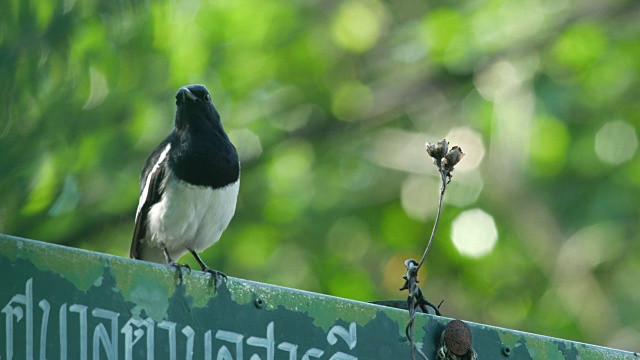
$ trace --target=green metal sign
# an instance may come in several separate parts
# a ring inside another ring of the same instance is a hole
[[[0,319],[0,359],[132,359],[301,360],[410,359],[410,345],[405,336],[405,326],[409,317],[407,311],[231,278],[214,289],[210,276],[196,271],[185,275],[183,283],[179,284],[175,270],[159,265],[0,235]],[[476,324],[468,323],[473,337],[473,346],[481,359],[636,359],[632,353]],[[416,320],[416,336],[420,341],[419,345],[430,359],[434,359],[441,334],[450,319],[422,314]]]

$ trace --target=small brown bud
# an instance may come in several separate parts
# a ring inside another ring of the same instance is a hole
[[[459,146],[453,146],[451,150],[444,156],[442,163],[442,167],[444,171],[450,172],[454,170],[454,166],[463,158],[465,154],[464,154]]]

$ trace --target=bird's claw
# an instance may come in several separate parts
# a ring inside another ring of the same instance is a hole
[[[179,280],[179,284],[180,286],[183,282],[183,278],[182,269],[183,268],[187,269],[190,274],[191,270],[191,267],[187,264],[183,264],[177,263],[174,261],[170,261],[168,265],[177,269],[178,273]]]
[[[227,276],[223,273],[222,272],[206,267],[202,269],[203,272],[211,274],[214,282],[214,287],[218,288],[217,287],[218,281],[227,280]]]

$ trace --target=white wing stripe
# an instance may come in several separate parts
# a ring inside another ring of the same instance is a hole
[[[145,180],[145,185],[142,191],[136,213],[136,222],[140,212],[143,206],[147,199],[149,190],[150,182],[155,172],[158,171],[160,165],[164,160],[166,158],[169,151],[171,147],[171,144],[168,144],[161,154],[157,162],[147,176]]]

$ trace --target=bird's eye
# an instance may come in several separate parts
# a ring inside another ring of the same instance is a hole
[[[205,101],[209,102],[210,100],[211,102],[211,98],[209,94],[206,94],[205,97]]]

